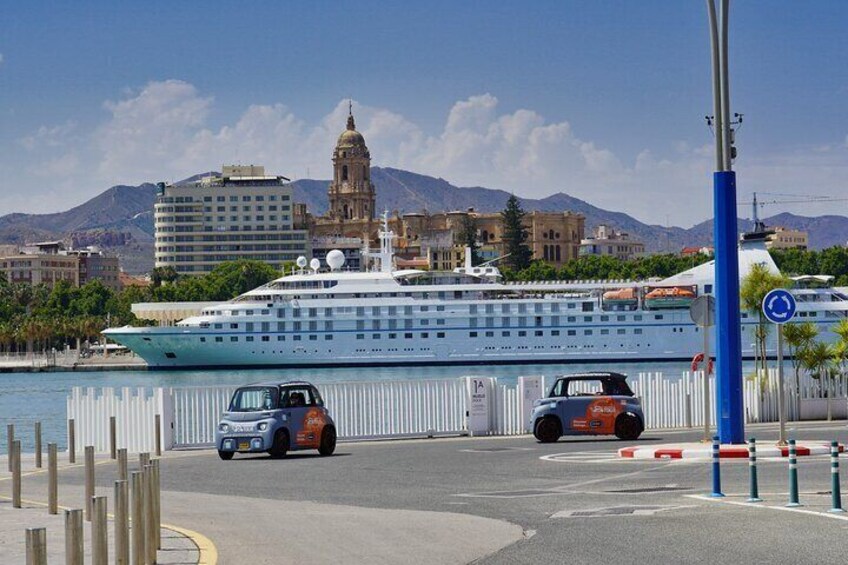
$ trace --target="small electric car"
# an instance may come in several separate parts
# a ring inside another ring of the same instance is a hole
[[[228,409],[223,415],[216,431],[216,446],[221,459],[230,460],[236,452],[243,453],[267,452],[274,458],[283,457],[289,451],[317,449],[321,455],[330,455],[335,451],[337,435],[334,422],[330,416],[316,387],[305,381],[288,381],[280,383],[262,383],[240,387],[233,394]]]
[[[557,379],[548,396],[535,402],[530,421],[536,439],[543,443],[555,442],[563,435],[592,435],[613,434],[623,440],[636,440],[644,429],[644,418],[640,401],[628,386],[624,375],[611,372],[597,372],[562,376]]]

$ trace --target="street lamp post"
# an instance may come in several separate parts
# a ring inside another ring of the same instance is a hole
[[[720,23],[717,18],[715,0],[706,0],[710,26],[712,53],[712,67],[716,152],[716,171],[713,176],[714,186],[715,295],[716,299],[716,403],[718,435],[722,443],[744,443],[744,414],[741,357],[741,332],[738,253],[737,246],[736,183],[735,174],[732,170],[733,146],[729,106],[728,49],[728,20],[729,0],[721,0]]]

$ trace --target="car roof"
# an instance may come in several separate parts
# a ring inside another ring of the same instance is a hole
[[[607,379],[626,380],[627,376],[623,374],[615,372],[609,372],[600,371],[596,372],[584,372],[562,375],[557,379],[589,379],[593,378],[600,379]]]
[[[268,381],[248,384],[239,386],[239,388],[249,387],[264,386],[273,386],[277,387],[284,386],[306,386],[315,387],[311,383],[306,381],[300,380],[289,380],[287,381]]]

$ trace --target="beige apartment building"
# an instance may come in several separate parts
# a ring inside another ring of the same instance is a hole
[[[60,280],[66,280],[75,286],[79,286],[79,258],[74,256],[47,254],[27,253],[7,256],[0,258],[0,271],[4,274],[7,281],[11,283],[21,283],[33,285],[45,284],[51,287]]]
[[[804,231],[790,229],[783,227],[776,227],[766,236],[766,245],[767,249],[791,249],[795,248],[805,250],[808,248],[808,233]]]
[[[220,176],[212,175],[195,182],[173,185],[159,184],[159,191],[154,209],[155,241],[155,267],[173,267],[180,275],[201,275],[209,272],[221,262],[243,259],[260,260],[278,268],[302,255],[310,256],[308,230],[294,229],[293,216],[292,188],[286,177],[266,175],[264,167],[252,165],[224,165]]]
[[[580,245],[580,256],[597,255],[610,255],[622,260],[630,260],[645,253],[645,243],[632,239],[628,233],[619,231],[609,226],[601,224],[595,227],[592,237],[583,239]]]

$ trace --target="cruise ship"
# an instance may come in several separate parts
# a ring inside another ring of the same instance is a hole
[[[179,322],[173,327],[126,327],[106,329],[103,334],[140,355],[151,368],[276,367],[595,362],[691,360],[702,348],[703,331],[690,320],[689,305],[697,296],[713,293],[714,265],[711,261],[660,281],[566,281],[504,282],[496,266],[473,266],[469,263],[451,272],[393,269],[393,234],[385,223],[380,234],[380,251],[370,254],[377,269],[364,272],[344,271],[344,256],[339,250],[328,253],[325,264],[301,257],[298,261],[299,270]],[[814,322],[826,339],[832,326],[848,314],[848,295],[830,286],[828,277],[797,277],[794,292],[798,302],[797,320]],[[777,268],[762,241],[743,241],[739,250],[741,278],[758,262],[777,273]],[[742,348],[744,357],[753,358],[755,317],[743,312]]]

